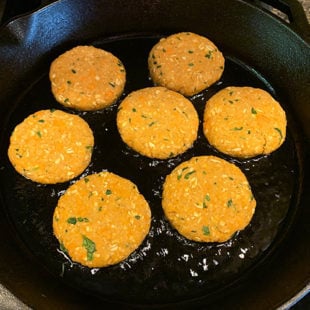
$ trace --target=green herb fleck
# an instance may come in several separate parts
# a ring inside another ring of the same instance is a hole
[[[180,180],[182,177],[183,172],[188,169],[188,167],[184,167],[184,169],[183,167],[181,173],[177,176],[177,180]]]
[[[88,218],[78,217],[79,218],[73,217],[71,217],[67,219],[67,221],[69,224],[73,224],[74,225],[78,222],[89,222]]]
[[[68,254],[68,252],[66,248],[65,247],[61,241],[60,246],[60,250],[65,253]]]
[[[189,63],[188,66],[192,67],[193,65],[194,67],[194,63]]]
[[[84,217],[85,218],[79,217],[77,219],[78,222],[89,222],[89,219]]]
[[[241,127],[235,127],[231,130],[238,131],[239,131],[243,129],[242,125]]]
[[[252,106],[251,111],[252,114],[257,114],[257,112]]]
[[[136,112],[137,111],[136,108],[132,108],[132,112]]]
[[[204,196],[206,197],[204,198],[206,201],[210,201],[211,200],[209,195],[208,194]]]
[[[156,122],[154,121],[152,122],[148,125],[149,127],[153,126]]]
[[[113,192],[109,189],[106,190],[106,195],[111,195],[112,193]]]
[[[282,131],[278,128],[275,127],[274,129],[279,133],[280,137],[280,142],[283,138]]]
[[[210,235],[210,231],[208,226],[202,226],[202,230],[204,235]]]
[[[192,50],[188,50],[188,54],[189,53],[191,54],[195,52]]]
[[[231,207],[233,204],[232,198],[231,200],[230,198],[227,202],[227,207]]]
[[[85,177],[84,179],[85,183],[88,183],[89,182],[89,178]]]
[[[67,80],[67,84],[70,85],[73,83],[69,80]]]
[[[206,202],[209,202],[211,200],[209,195],[207,194],[206,194],[203,201],[203,208],[207,208],[208,207]]]
[[[75,74],[76,74],[76,70],[75,69],[71,69],[71,72]]]
[[[38,120],[39,123],[44,123],[46,121],[43,119]]]
[[[189,179],[190,176],[196,172],[194,169],[193,171],[191,171],[185,174],[184,179],[187,179],[185,180]]]
[[[205,54],[205,56],[206,58],[211,59],[212,57],[212,53],[214,52],[210,50],[210,52],[209,50],[207,54]]]
[[[135,217],[134,215],[135,219],[140,220],[141,216],[139,215],[135,215]]]
[[[43,137],[42,136],[41,132],[39,131],[36,132],[36,133],[39,138]]]
[[[82,245],[85,248],[87,252],[87,259],[88,261],[92,261],[93,259],[93,255],[96,250],[96,246],[95,243],[84,235],[82,235],[83,240]]]
[[[71,217],[67,219],[67,223],[75,225],[77,221],[76,217]]]

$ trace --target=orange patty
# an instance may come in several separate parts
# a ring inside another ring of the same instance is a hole
[[[211,85],[220,79],[224,69],[224,58],[222,54],[214,44],[209,39],[191,32],[183,32],[174,34],[160,40],[152,49],[149,54],[148,61],[148,66],[152,80],[157,85],[163,86],[187,96],[191,96],[198,93]]]
[[[11,136],[8,151],[9,158],[16,171],[33,181],[46,184],[58,183],[67,181],[81,174],[90,163],[94,144],[94,139],[92,131],[84,120],[78,116],[58,110],[41,110],[29,116],[22,122],[16,126]]]
[[[120,104],[117,116],[117,123],[118,129],[124,142],[138,152],[151,158],[165,159],[182,153],[192,146],[197,137],[199,121],[197,112],[191,102],[186,98],[180,94],[162,87],[149,87],[131,93]]]
[[[198,156],[180,164],[167,176],[163,187],[162,206],[167,218],[175,229],[181,234],[188,239],[200,242],[222,242],[226,241],[232,237],[234,233],[245,228],[251,220],[255,210],[256,202],[251,191],[249,184],[245,176],[237,166],[215,156]]]
[[[78,46],[61,55],[52,62],[49,75],[51,81],[52,91],[57,101],[67,107],[85,111],[102,109],[110,105],[116,101],[122,93],[124,89],[126,78],[125,68],[119,59],[109,52],[92,46]]]
[[[237,157],[252,157],[263,154],[268,154],[279,148],[285,140],[286,132],[286,116],[284,111],[278,102],[268,93],[262,89],[249,87],[227,87],[216,94],[207,101],[204,113],[203,131],[210,144],[222,152],[229,155]]]
[[[139,192],[136,186],[131,181],[109,172],[101,172],[101,173],[90,175],[78,181],[67,189],[65,193],[59,200],[53,216],[53,225],[54,233],[63,248],[74,261],[90,267],[102,267],[115,264],[127,258],[132,252],[138,248],[150,230],[151,213],[147,202]]]

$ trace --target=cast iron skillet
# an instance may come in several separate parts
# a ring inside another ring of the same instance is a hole
[[[310,133],[309,120],[310,50],[307,41],[310,30],[293,20],[294,1],[281,1],[289,11],[293,29],[304,28],[303,34],[299,36],[288,26],[250,3],[242,1],[127,1],[63,0],[8,24],[0,31],[0,107],[1,141],[0,145],[1,223],[1,281],[24,302],[36,308],[62,309],[94,307],[145,308],[214,308],[261,309],[278,307],[306,288],[309,283],[309,191],[308,143]],[[83,175],[107,169],[134,181],[151,205],[152,213],[152,228],[141,247],[122,263],[104,269],[90,269],[72,263],[60,249],[52,233],[52,214],[58,198],[72,182],[51,186],[38,185],[18,175],[11,166],[6,155],[10,133],[21,120],[34,111],[47,108],[61,108],[52,96],[48,79],[49,64],[57,55],[78,44],[92,44],[112,52],[122,60],[127,70],[127,84],[123,97],[110,108],[98,112],[76,113],[83,117],[94,131],[96,144],[91,164]],[[146,58],[150,49],[160,37],[179,31],[192,31],[207,36],[217,44],[226,58],[225,72],[220,81],[202,93],[191,98],[201,119],[205,102],[214,93],[228,85],[248,85],[265,89],[281,102],[288,115],[288,133],[284,145],[273,154],[248,160],[239,160],[225,156],[212,148],[204,138],[200,127],[199,136],[192,149],[180,156],[166,161],[150,160],[132,151],[122,143],[115,126],[115,116],[120,100],[132,90],[152,85],[148,75]],[[251,225],[224,244],[202,244],[188,241],[179,235],[165,219],[160,204],[162,185],[165,176],[179,163],[193,156],[211,153],[234,163],[247,175],[257,201],[257,209]]]

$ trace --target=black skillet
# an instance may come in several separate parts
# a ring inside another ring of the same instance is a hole
[[[309,164],[310,110],[309,103],[310,69],[309,26],[305,23],[303,14],[296,1],[270,1],[287,14],[292,24],[287,25],[254,5],[258,1],[159,1],[137,1],[61,0],[34,13],[12,21],[0,30],[0,172],[1,198],[0,237],[1,247],[0,270],[1,282],[19,298],[31,307],[43,309],[128,308],[215,309],[272,309],[298,298],[306,292],[309,285],[309,201]],[[112,52],[122,60],[127,70],[127,84],[122,98],[131,91],[151,85],[147,69],[147,56],[150,49],[162,36],[181,31],[190,31],[202,34],[213,40],[223,52],[226,59],[225,71],[220,81],[202,93],[191,98],[201,119],[205,102],[214,93],[228,85],[262,87],[280,101],[288,116],[288,133],[284,145],[271,155],[245,160],[239,160],[225,156],[212,148],[204,138],[200,127],[199,136],[192,149],[180,156],[166,161],[150,160],[132,151],[122,143],[115,126],[115,116],[119,102],[104,111],[81,113],[65,110],[82,116],[94,131],[96,144],[91,164],[83,175],[108,169],[135,182],[150,204],[153,216],[151,230],[141,247],[122,263],[104,269],[90,269],[71,262],[61,251],[52,233],[52,214],[58,198],[72,182],[51,186],[38,185],[18,175],[9,163],[6,153],[10,134],[15,125],[31,113],[40,109],[53,108],[65,109],[58,105],[51,94],[48,75],[49,64],[57,55],[78,44],[92,44]],[[169,224],[163,214],[160,203],[162,184],[165,176],[179,163],[193,156],[212,153],[238,165],[248,177],[257,201],[256,213],[250,225],[224,244],[202,244],[188,241],[179,235]]]

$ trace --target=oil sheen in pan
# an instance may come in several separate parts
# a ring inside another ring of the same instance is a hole
[[[18,175],[11,166],[5,154],[8,144],[9,136],[15,125],[31,113],[40,109],[52,108],[65,109],[58,105],[51,94],[47,66],[45,75],[24,92],[13,107],[6,128],[7,144],[2,146],[1,157],[6,159],[0,170],[0,177],[4,187],[3,192],[6,210],[14,229],[22,244],[40,264],[69,285],[98,297],[128,302],[151,303],[175,302],[212,294],[219,288],[224,288],[248,273],[273,251],[285,233],[288,219],[294,206],[295,193],[298,188],[298,156],[290,130],[282,147],[271,155],[245,160],[237,160],[219,153],[211,147],[203,136],[201,122],[199,129],[199,136],[193,147],[180,156],[167,160],[152,160],[135,153],[123,143],[118,133],[115,119],[119,101],[107,109],[97,112],[72,112],[81,115],[89,124],[95,134],[95,145],[92,162],[83,175],[104,170],[109,170],[133,181],[148,201],[152,210],[152,220],[150,233],[141,246],[126,260],[114,266],[100,269],[90,269],[74,263],[61,251],[52,231],[52,215],[59,197],[72,182],[58,185],[38,185]],[[165,177],[179,163],[193,156],[205,154],[219,156],[238,165],[247,176],[257,202],[256,212],[249,226],[225,243],[217,244],[196,243],[185,239],[176,232],[165,219],[161,206],[161,198],[162,184]],[[127,82],[124,94],[120,100],[131,91],[152,85],[148,75],[147,64],[148,53],[159,37],[121,37],[108,40],[89,43],[110,51],[120,58],[127,70]],[[205,101],[217,91],[229,85],[259,87],[268,91],[281,102],[281,97],[260,74],[223,52],[226,58],[225,71],[220,81],[205,91],[191,98],[202,120]]]

